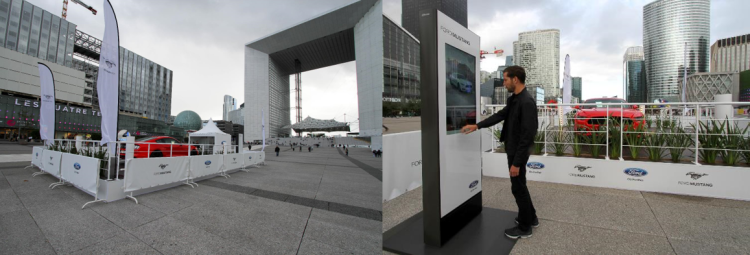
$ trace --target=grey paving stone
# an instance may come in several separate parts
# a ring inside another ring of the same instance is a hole
[[[192,202],[181,199],[176,198],[165,194],[161,192],[155,192],[153,193],[147,194],[140,196],[139,203],[143,205],[163,213],[167,214],[171,214],[178,211],[193,205]]]
[[[175,213],[172,217],[227,240],[247,244],[255,250],[262,253],[271,253],[276,252],[284,254],[294,253],[298,247],[299,241],[301,239],[307,217],[303,218],[289,217],[253,206],[238,205],[235,209],[199,206],[194,206]],[[237,219],[231,221],[226,219]]]
[[[345,216],[327,211],[314,209],[308,222],[304,237],[342,249],[364,254],[371,254],[376,253],[382,250],[382,224],[378,221],[370,220],[349,216]]]
[[[0,189],[0,214],[14,211],[23,210],[25,211],[25,208],[13,190],[9,188],[5,189]],[[0,183],[1,183],[6,181],[0,177]]]
[[[131,229],[165,216],[167,215],[143,205],[134,203],[132,200],[124,199],[108,203],[95,203],[88,206],[89,207],[108,220],[124,229]]]
[[[750,247],[747,246],[743,247],[726,244],[707,243],[703,242],[689,240],[685,240],[673,238],[669,238],[669,240],[676,253],[679,255],[704,254],[750,254]]]
[[[131,233],[139,239],[162,254],[258,254],[249,246],[229,241],[216,235],[207,232],[199,228],[173,218],[169,216],[167,216],[134,229]]]
[[[103,241],[78,251],[72,253],[72,254],[81,255],[114,254],[160,254],[160,253],[132,235],[128,233],[124,233]]]
[[[422,211],[423,211],[422,196],[421,188],[419,188],[408,192],[396,198],[383,203],[383,232],[387,231]]]
[[[750,209],[722,207],[688,203],[649,199],[650,205],[658,219],[661,226],[668,237],[705,243],[722,244],[726,244],[731,246],[750,247]]]
[[[652,200],[658,200],[667,201],[688,203],[715,206],[728,207],[750,209],[750,203],[746,201],[714,198],[693,196],[680,195],[659,193],[647,192],[642,192],[644,197],[651,201]]]
[[[312,240],[310,238],[304,237],[299,249],[299,254],[357,254],[353,251],[346,250],[330,245]],[[364,252],[360,254],[365,254]]]
[[[67,253],[79,250],[115,236],[124,233],[122,229],[90,209],[81,210],[81,205],[77,203],[53,203],[46,206],[39,206],[28,209],[39,227],[57,253]]]
[[[644,199],[625,196],[613,195],[605,193],[594,193],[564,189],[551,188],[535,186],[529,186],[530,193],[539,218],[589,226],[640,233],[655,235],[664,235],[648,204]],[[513,194],[508,190],[499,193],[491,199],[485,206],[512,211],[518,211]]]
[[[320,209],[327,210],[329,209],[329,202],[325,201],[311,199],[298,197],[294,196],[289,196],[285,202],[291,203],[304,206]]]
[[[382,212],[376,210],[358,207],[343,204],[335,203],[329,203],[329,211],[367,219],[378,221],[382,221]]]
[[[56,254],[53,248],[47,241],[43,233],[39,229],[31,216],[26,210],[17,210],[3,213],[0,213],[0,253],[7,254]]]
[[[533,237],[518,240],[510,254],[675,254],[666,237],[665,237],[599,228],[546,220],[541,220],[541,226],[533,230]]]

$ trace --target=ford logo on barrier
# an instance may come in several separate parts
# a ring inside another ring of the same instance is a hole
[[[625,174],[636,177],[646,176],[649,173],[645,170],[640,168],[628,168],[624,170],[624,172]]]
[[[533,169],[542,169],[546,166],[542,163],[538,162],[529,162],[528,164],[527,162],[527,167]]]
[[[74,162],[74,167],[76,170],[80,170],[81,166],[80,164],[76,162],[75,164]]]
[[[206,160],[208,161],[205,161],[205,165],[211,165],[211,161],[210,160]]]
[[[39,155],[38,151],[36,154],[36,157],[40,156]]]
[[[252,159],[252,156],[249,156],[249,159]]]
[[[476,180],[472,182],[469,187],[470,189],[476,187],[478,184],[479,183],[478,180]]]

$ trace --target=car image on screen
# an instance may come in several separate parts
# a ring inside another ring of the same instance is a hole
[[[448,44],[445,44],[446,78],[445,84],[446,94],[446,113],[445,111],[447,135],[460,133],[460,128],[468,124],[476,124],[476,88],[474,87],[476,83],[476,60],[475,56],[471,55]]]

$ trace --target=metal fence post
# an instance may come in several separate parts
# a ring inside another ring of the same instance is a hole
[[[610,159],[609,154],[609,138],[608,134],[609,130],[610,114],[609,109],[609,103],[606,107],[606,112],[607,112],[605,121],[606,121],[605,141],[605,159],[608,160]]]
[[[620,133],[620,148],[619,153],[620,151],[619,160],[622,161],[624,160],[622,156],[623,154],[623,142],[624,124],[624,109],[625,105],[623,105],[619,108],[621,108],[620,122],[619,124],[621,128]],[[634,122],[630,124],[634,126]]]
[[[700,144],[699,137],[699,133],[698,131],[700,127],[700,118],[701,112],[700,104],[696,104],[696,115],[695,136],[695,152],[694,156],[695,158],[695,162],[693,162],[697,165],[700,165],[699,160],[699,142]]]

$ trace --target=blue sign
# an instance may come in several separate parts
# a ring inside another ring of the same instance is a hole
[[[76,170],[80,170],[81,166],[80,164],[76,162],[75,164],[74,162],[74,167]]]
[[[210,160],[206,160],[208,161],[205,161],[205,165],[210,165],[212,162]]]
[[[628,168],[624,170],[624,173],[631,176],[638,177],[646,176],[649,173],[645,170],[640,168]]]
[[[478,180],[476,180],[472,182],[469,187],[470,189],[476,187],[478,184],[479,183]]]
[[[252,156],[249,156],[249,159],[252,159]]]
[[[529,162],[528,164],[527,162],[527,167],[533,169],[542,169],[546,166],[542,163],[538,162]]]

